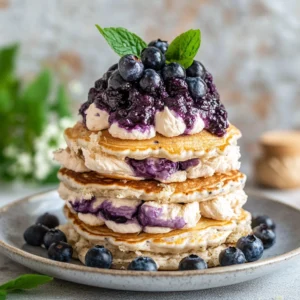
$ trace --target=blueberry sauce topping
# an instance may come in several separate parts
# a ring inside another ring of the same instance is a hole
[[[125,224],[135,223],[140,225],[143,227],[149,226],[154,227],[165,227],[175,229],[179,229],[183,228],[187,224],[183,217],[176,216],[170,219],[165,219],[164,216],[163,208],[150,206],[147,202],[143,203],[142,201],[132,206],[115,206],[111,201],[107,200],[98,205],[95,204],[97,198],[93,198],[90,200],[86,200],[84,199],[73,202],[69,202],[75,212],[85,214],[91,214],[96,216],[101,219],[112,221],[119,224]]]
[[[141,160],[136,160],[131,158],[127,158],[126,161],[131,167],[137,177],[141,177],[146,179],[165,180],[169,178],[173,174],[178,171],[184,171],[191,167],[195,166],[199,164],[199,159],[192,159],[182,162],[175,162],[162,158],[149,158]]]
[[[168,47],[168,42],[157,40],[151,42],[141,53],[141,59],[133,55],[126,55],[120,58],[119,63],[112,66],[107,71],[95,84],[90,90],[87,101],[82,105],[79,112],[83,116],[83,121],[86,125],[86,111],[92,102],[98,109],[106,111],[109,115],[108,121],[110,126],[115,123],[120,127],[129,131],[136,129],[143,133],[155,127],[155,115],[166,107],[176,116],[182,119],[186,127],[184,134],[190,134],[197,119],[202,118],[206,130],[220,137],[224,135],[229,125],[227,113],[218,93],[212,76],[200,62],[194,61],[192,65],[186,69],[178,63],[174,62],[166,64],[165,53]]]

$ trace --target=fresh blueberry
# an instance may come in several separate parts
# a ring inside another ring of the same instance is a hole
[[[165,53],[167,50],[169,46],[168,42],[167,41],[163,41],[160,39],[156,39],[158,40],[151,41],[148,45],[148,46],[152,46],[157,48],[163,53]]]
[[[206,71],[203,65],[198,61],[194,60],[191,66],[186,69],[186,72],[187,76],[192,77],[199,77],[204,78]]]
[[[193,98],[200,98],[206,95],[207,89],[205,82],[199,77],[187,77],[186,80],[190,92]]]
[[[105,73],[104,74],[102,78],[104,80],[107,82],[113,73],[115,71],[108,71]]]
[[[98,268],[103,268],[108,269],[111,267],[112,263],[112,255],[110,251],[104,247],[102,246],[97,245],[87,251],[85,258],[85,262],[86,266]]]
[[[43,240],[45,235],[49,229],[45,226],[41,224],[35,224],[26,229],[23,236],[24,236],[24,240],[25,240],[27,244],[34,246],[40,246],[43,244]]]
[[[207,264],[203,259],[196,255],[192,254],[182,259],[179,264],[179,270],[198,270],[207,269]]]
[[[241,237],[238,241],[236,247],[241,250],[244,254],[246,259],[248,262],[252,262],[258,260],[262,257],[264,249],[262,241],[260,239],[253,235],[249,235],[245,237]]]
[[[261,224],[253,229],[253,234],[261,240],[264,246],[264,249],[267,249],[274,245],[276,241],[276,235],[274,231],[268,228],[269,227],[265,224]]]
[[[57,229],[50,229],[45,235],[43,241],[44,246],[45,244],[46,249],[48,249],[52,243],[63,242],[67,242],[66,236],[65,235],[61,230]]]
[[[225,249],[220,253],[219,257],[219,261],[221,266],[227,266],[232,265],[245,263],[246,261],[245,256],[241,250],[234,247],[230,247],[226,249]]]
[[[171,78],[184,78],[186,77],[185,70],[182,66],[178,63],[173,62],[165,66],[162,71],[162,75],[164,80],[167,80]]]
[[[108,87],[109,89],[120,90],[128,90],[132,87],[131,86],[130,82],[124,80],[122,76],[120,74],[119,70],[115,70],[111,76],[110,77],[108,81]]]
[[[138,79],[142,76],[144,70],[144,66],[140,59],[136,56],[128,54],[129,55],[125,55],[119,60],[118,67],[119,71],[123,79],[127,81],[134,81]]]
[[[51,228],[55,228],[55,227],[59,226],[59,222],[58,218],[54,215],[47,213],[45,213],[37,219],[36,224],[41,224],[51,229]]]
[[[113,71],[117,69],[118,69],[118,63],[114,64],[106,71]]]
[[[154,47],[150,47],[143,49],[143,51],[141,53],[141,59],[146,69],[147,68],[153,69],[155,70],[159,70],[164,66],[165,62],[165,57],[164,55],[158,48]]]
[[[150,92],[152,92],[156,90],[161,84],[161,77],[152,69],[146,69],[139,83],[141,88],[145,91]]]
[[[60,241],[62,242],[52,243],[48,250],[48,257],[53,260],[58,261],[65,262],[69,262],[71,259],[73,254],[73,250],[72,246],[65,242],[64,242]]]
[[[135,258],[128,266],[128,270],[143,271],[157,271],[157,266],[155,262],[152,258],[140,256],[140,257]]]
[[[266,224],[269,229],[275,230],[276,226],[275,222],[269,217],[265,215],[259,215],[261,216],[254,217],[252,220],[252,228],[254,228],[260,225],[261,224]]]

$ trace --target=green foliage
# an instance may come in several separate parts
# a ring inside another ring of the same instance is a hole
[[[71,115],[69,104],[70,103],[63,85],[60,84],[54,92],[55,85],[53,76],[49,70],[43,70],[28,84],[24,85],[21,79],[16,74],[15,69],[18,49],[18,45],[13,45],[0,49],[0,109],[1,127],[2,133],[0,141],[0,179],[11,180],[15,179],[30,180],[34,179],[32,172],[28,172],[15,174],[11,172],[12,166],[16,166],[17,157],[6,155],[5,152],[7,148],[17,149],[17,153],[26,153],[33,159],[35,152],[35,142],[39,137],[43,136],[46,126],[51,122],[57,122],[50,119],[50,115],[54,115],[57,120]],[[55,99],[51,99],[53,94],[55,94]],[[51,172],[51,182],[53,177]]]
[[[0,286],[0,300],[5,300],[6,298],[7,293],[14,292],[14,291],[32,289],[44,284],[45,284],[53,280],[53,278],[48,276],[35,274],[25,274]]]

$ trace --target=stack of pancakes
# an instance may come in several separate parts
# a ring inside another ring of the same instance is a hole
[[[192,253],[198,255],[206,261],[210,267],[219,265],[218,257],[220,252],[227,247],[235,244],[239,238],[248,234],[251,230],[251,214],[241,208],[246,203],[247,197],[243,190],[246,176],[238,171],[240,165],[239,160],[240,156],[237,141],[241,135],[238,129],[231,124],[223,137],[218,137],[204,130],[199,133],[168,138],[157,133],[154,138],[146,140],[124,140],[112,137],[107,130],[95,132],[88,130],[83,123],[79,122],[72,128],[65,129],[65,138],[68,147],[55,152],[55,159],[61,163],[62,167],[58,175],[60,180],[59,193],[65,204],[64,211],[69,223],[62,227],[80,260],[84,263],[85,253],[94,245],[103,245],[113,253],[113,267],[117,268],[126,267],[133,258],[142,255],[153,257],[160,270],[176,270],[182,258]]]

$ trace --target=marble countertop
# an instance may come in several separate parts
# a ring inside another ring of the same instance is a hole
[[[155,299],[159,300],[194,299],[208,299],[212,300],[216,299],[229,300],[241,299],[278,300],[295,300],[299,299],[300,291],[300,260],[293,265],[281,270],[278,272],[255,280],[227,287],[200,291],[167,293],[123,292],[80,285],[56,279],[52,282],[35,290],[21,293],[9,294],[8,299],[24,300],[43,299],[99,299],[103,300],[110,299]],[[15,263],[0,254],[0,283],[7,281],[20,275],[26,273],[33,273],[28,269]],[[2,187],[0,190],[0,206],[19,198],[43,190],[48,190],[49,187],[36,189],[20,187],[12,189],[11,187]],[[283,192],[281,191],[263,190],[264,194],[296,207],[300,209],[300,190],[287,191]],[[258,191],[254,187],[247,190]]]

